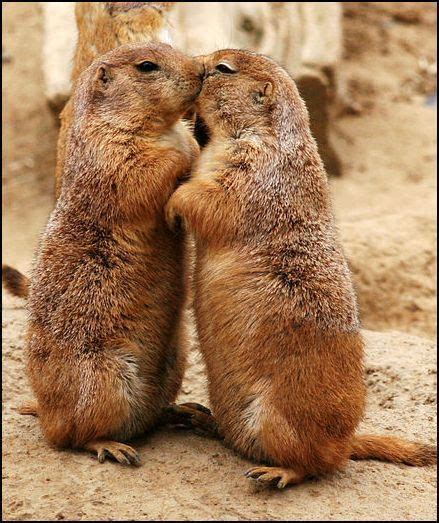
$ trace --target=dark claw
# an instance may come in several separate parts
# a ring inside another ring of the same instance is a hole
[[[121,448],[121,452],[124,454],[125,458],[124,464],[125,463],[129,465],[131,464],[136,465],[140,465],[141,463],[140,457],[138,453],[136,452],[133,456],[129,451],[122,449]]]
[[[193,414],[189,412],[188,412],[181,408],[181,406],[177,405],[173,405],[163,408],[163,412],[169,415],[174,416],[178,416],[178,418],[184,417],[188,418]]]
[[[264,472],[256,471],[247,471],[245,474],[245,476],[250,478],[258,480],[258,479],[263,473]]]
[[[142,464],[141,461],[140,457],[137,453],[135,456],[131,457],[132,461],[132,465],[133,464],[137,466],[140,466]]]

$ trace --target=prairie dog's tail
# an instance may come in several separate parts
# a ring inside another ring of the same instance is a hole
[[[15,296],[23,298],[27,298],[29,293],[29,288],[30,282],[28,278],[22,274],[17,270],[7,265],[2,265],[2,281],[5,288],[9,293]]]
[[[395,463],[401,463],[414,466],[423,466],[435,464],[437,461],[437,450],[435,446],[431,445],[412,442],[397,437],[389,436],[365,435],[357,435],[353,438],[350,459],[356,460],[367,459],[375,459]]]

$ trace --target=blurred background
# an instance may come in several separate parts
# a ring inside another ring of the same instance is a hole
[[[437,112],[436,79],[437,5],[433,2],[233,2],[181,3],[170,7],[167,36],[181,49],[197,55],[226,47],[250,48],[269,55],[285,66],[294,78],[309,108],[312,128],[328,172],[339,231],[355,281],[366,343],[366,378],[369,394],[367,413],[361,430],[390,433],[434,443],[436,431],[435,388],[436,374],[436,176]],[[434,471],[366,462],[350,463],[346,471],[334,477],[304,484],[281,494],[248,492],[242,472],[249,465],[221,444],[192,435],[158,432],[138,444],[147,464],[137,472],[107,464],[99,466],[88,456],[51,450],[44,441],[34,419],[17,415],[14,408],[31,395],[24,371],[25,313],[22,302],[3,294],[3,403],[3,476],[8,486],[3,498],[5,519],[160,519],[309,520],[435,520],[436,483]],[[54,205],[54,174],[59,112],[70,93],[69,78],[76,35],[72,2],[2,2],[3,26],[2,55],[2,168],[3,262],[29,274],[38,238]],[[207,401],[205,376],[194,338],[180,401]]]

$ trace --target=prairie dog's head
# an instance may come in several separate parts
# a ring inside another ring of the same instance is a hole
[[[193,59],[163,43],[152,42],[145,44],[131,44],[122,46],[95,60],[80,77],[74,100],[76,119],[80,124],[92,115],[101,120],[123,130],[144,131],[159,133],[170,127],[191,107],[200,91],[202,82],[203,67]]]
[[[209,55],[200,56],[196,58],[205,68],[203,87],[197,101],[197,111],[209,133],[220,132],[228,136],[238,137],[244,132],[256,134],[273,134],[281,125],[288,126],[289,121],[297,117],[293,114],[295,110],[298,115],[306,117],[306,110],[293,81],[286,71],[275,62],[267,57],[246,51],[228,49],[215,52]],[[283,116],[288,121],[282,121]]]

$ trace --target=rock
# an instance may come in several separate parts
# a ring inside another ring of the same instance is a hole
[[[43,69],[45,84],[45,92],[49,106],[57,116],[70,96],[70,76],[77,37],[76,25],[74,12],[75,2],[40,2],[41,7],[43,14],[44,32],[43,49]]]

